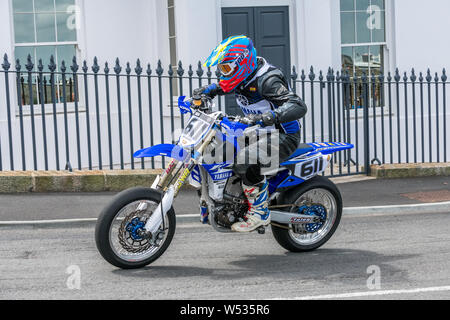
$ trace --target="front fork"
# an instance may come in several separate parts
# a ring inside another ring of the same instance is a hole
[[[202,156],[203,152],[215,136],[215,130],[211,130],[206,136],[198,149],[194,153],[191,159],[186,164],[182,161],[172,160],[166,170],[164,171],[156,185],[156,189],[162,191],[164,195],[160,203],[148,220],[145,226],[146,231],[152,233],[152,235],[157,235],[159,229],[164,220],[166,214],[172,206],[173,200],[177,195],[196,165],[202,161]]]

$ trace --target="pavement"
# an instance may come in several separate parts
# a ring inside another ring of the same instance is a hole
[[[446,176],[393,179],[378,179],[361,176],[345,177],[334,179],[342,195],[345,208],[366,208],[385,206],[404,207],[419,206],[416,208],[424,208],[429,204],[437,205],[450,201],[450,177]],[[64,219],[96,219],[104,207],[117,192],[102,192],[100,193],[37,193],[15,194],[0,194],[0,222],[17,221],[30,221]],[[186,189],[181,192],[175,200],[174,207],[177,216],[198,214],[198,198],[195,190]],[[387,212],[387,208],[382,208],[383,212]]]

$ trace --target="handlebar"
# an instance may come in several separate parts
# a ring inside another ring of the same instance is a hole
[[[188,101],[190,105],[193,109],[199,109],[199,110],[204,112],[206,111],[210,111],[212,104],[213,99],[209,96],[204,94],[198,95],[194,94]],[[239,116],[225,115],[228,119],[232,121],[241,123],[250,126],[254,126],[257,124],[253,121],[252,121],[246,117]]]

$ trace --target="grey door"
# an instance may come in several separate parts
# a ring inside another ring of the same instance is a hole
[[[270,63],[275,66],[280,68],[288,74],[290,70],[290,53],[289,30],[289,8],[286,6],[269,6],[267,7],[246,7],[222,8],[222,23],[223,39],[233,35],[246,35],[253,40],[258,56],[262,56]],[[233,95],[226,96],[226,112],[232,114],[242,114],[236,103]]]

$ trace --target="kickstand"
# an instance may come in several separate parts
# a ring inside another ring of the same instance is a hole
[[[265,228],[266,227],[262,226],[258,228],[257,227],[257,232],[260,234],[265,234]]]

